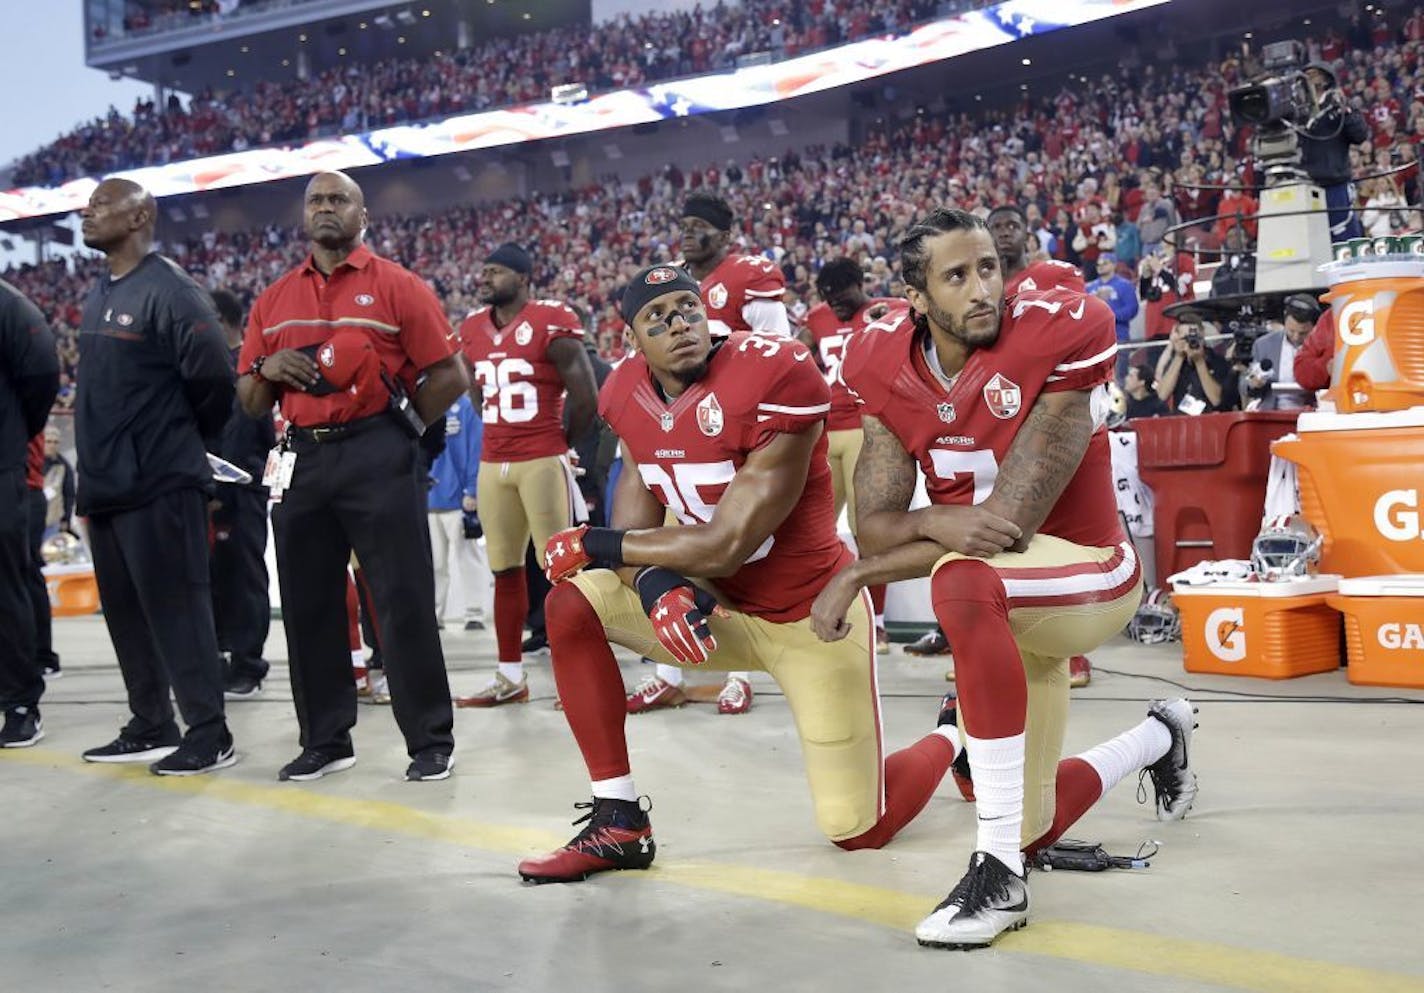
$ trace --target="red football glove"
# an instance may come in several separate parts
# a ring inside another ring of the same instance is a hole
[[[585,568],[615,568],[622,565],[622,549],[623,531],[604,528],[591,528],[586,524],[555,533],[549,538],[545,550],[545,574],[551,583],[556,583],[573,575]]]
[[[711,632],[707,617],[728,615],[711,594],[670,570],[656,567],[642,569],[635,579],[635,585],[658,640],[679,663],[693,666],[705,662],[716,649],[717,643]]]

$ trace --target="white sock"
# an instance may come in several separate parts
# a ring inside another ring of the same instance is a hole
[[[980,740],[966,733],[965,738],[974,785],[978,823],[976,849],[993,855],[1019,875],[1023,875],[1021,840],[1024,806],[1025,735],[1021,733],[1010,737]]]
[[[592,795],[596,798],[613,799],[636,802],[638,798],[633,778],[630,774],[609,779],[592,781]]]
[[[666,683],[672,686],[681,686],[684,681],[684,673],[680,667],[659,663],[655,663],[655,672],[657,677]]]
[[[1103,793],[1107,792],[1123,779],[1160,759],[1171,748],[1171,733],[1162,722],[1149,717],[1137,726],[1109,740],[1091,748],[1077,757],[1090,765],[1097,773],[1103,785]]]
[[[524,678],[523,662],[498,662],[498,672],[511,682],[518,683]]]
[[[948,741],[952,746],[955,758],[959,755],[962,749],[961,740],[957,726],[953,724],[946,724],[948,725],[937,726],[932,732]]]
[[[883,629],[885,626],[885,617],[884,613],[874,614],[874,623],[877,629]]]
[[[353,668],[362,669],[366,668],[366,664],[361,650],[354,650],[350,652]]]

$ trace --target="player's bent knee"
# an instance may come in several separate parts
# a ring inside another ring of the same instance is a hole
[[[865,810],[859,805],[849,802],[816,802],[815,811],[818,827],[832,843],[846,850],[855,850],[881,847],[887,839],[875,840],[875,822],[867,819]]]
[[[547,595],[545,602],[546,626],[552,629],[556,625],[561,629],[580,635],[601,632],[602,628],[601,622],[589,599],[574,583],[562,582],[555,585]]]
[[[943,561],[934,572],[931,579],[931,594],[935,616],[949,636],[957,629],[983,621],[986,610],[1007,618],[1007,595],[1001,578],[993,568],[981,560],[964,558]]]

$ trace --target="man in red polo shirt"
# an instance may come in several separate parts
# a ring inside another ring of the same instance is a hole
[[[464,365],[457,357],[443,308],[425,282],[403,267],[374,255],[362,242],[368,219],[361,188],[342,172],[313,177],[306,190],[303,221],[313,249],[306,260],[264,291],[252,308],[239,362],[239,398],[249,416],[264,416],[276,402],[289,426],[281,455],[268,461],[276,477],[272,518],[294,698],[304,751],[278,773],[281,780],[309,781],[355,764],[350,731],[357,717],[346,630],[345,569],[353,549],[364,567],[375,608],[395,716],[411,757],[407,780],[445,779],[453,766],[453,710],[434,610],[434,577],[425,519],[425,479],[416,439],[469,385]]]

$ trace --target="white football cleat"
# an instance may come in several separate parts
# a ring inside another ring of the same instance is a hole
[[[968,871],[940,905],[916,927],[916,938],[922,946],[955,949],[969,949],[987,947],[1002,933],[1019,929],[1027,925],[1030,907],[1029,892],[1025,877],[1017,875],[999,859],[985,852],[975,852],[971,857]]]
[[[1150,777],[1155,795],[1155,803],[1158,819],[1164,821],[1182,820],[1192,807],[1198,791],[1197,778],[1190,765],[1189,757],[1192,734],[1197,725],[1195,721],[1196,708],[1187,700],[1179,698],[1170,700],[1155,700],[1149,706],[1149,716],[1158,720],[1166,726],[1171,736],[1171,744],[1165,755],[1143,771],[1143,775]],[[1145,802],[1146,796],[1139,776],[1139,800]]]

